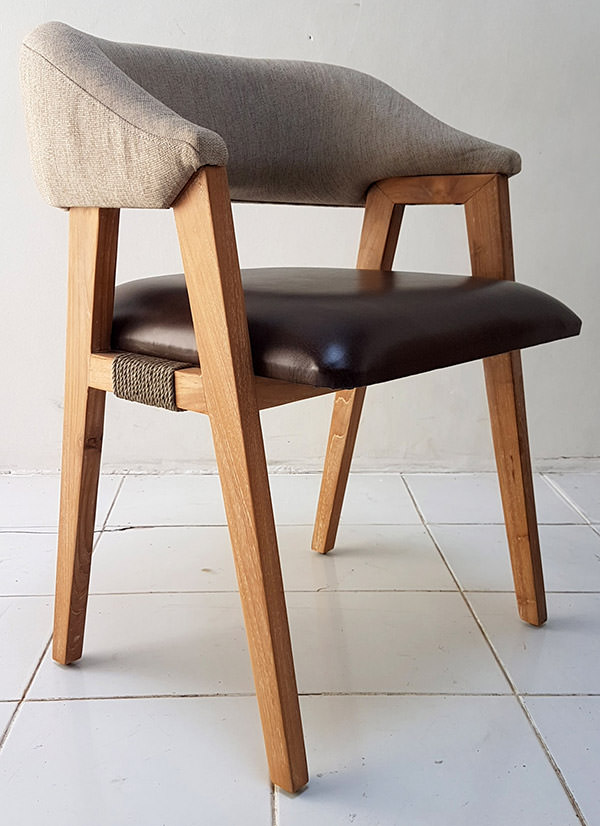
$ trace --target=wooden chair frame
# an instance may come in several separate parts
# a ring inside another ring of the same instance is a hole
[[[209,415],[231,539],[272,782],[290,792],[305,786],[308,777],[296,683],[259,413],[262,409],[334,391],[256,377],[253,372],[250,345],[226,173],[223,167],[202,167],[173,204],[201,367],[185,368],[175,373],[177,406]],[[106,393],[112,390],[111,365],[116,353],[110,350],[119,218],[119,209],[78,207],[70,209],[68,318],[64,430],[53,653],[58,662],[68,664],[81,657],[87,601]],[[391,269],[405,204],[465,204],[473,275],[509,279],[514,278],[507,179],[501,174],[393,178],[373,185],[368,194],[357,267],[367,270]],[[488,399],[519,612],[524,621],[540,626],[546,617],[519,352],[484,359]],[[336,392],[313,540],[314,549],[324,553],[333,548],[365,392],[365,387]]]

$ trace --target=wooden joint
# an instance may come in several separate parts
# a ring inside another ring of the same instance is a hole
[[[462,175],[448,175],[401,177],[385,179],[375,183],[371,189],[376,188],[391,201],[395,204],[408,205],[464,204],[480,189],[485,186],[498,176],[494,174],[466,174]]]
[[[265,409],[334,392],[328,388],[322,388],[254,376],[255,390],[259,409]],[[200,367],[190,367],[175,370],[175,384],[176,402],[179,409],[208,414],[203,377]],[[90,354],[88,376],[88,387],[113,393],[112,370],[112,361],[119,354],[116,350]]]
[[[508,179],[503,175],[493,175],[488,182],[474,192],[465,205],[465,214],[473,276],[514,280],[514,269]]]

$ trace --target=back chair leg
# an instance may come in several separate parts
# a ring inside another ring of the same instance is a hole
[[[53,648],[53,658],[60,663],[68,664],[81,657],[86,613],[104,418],[105,392],[88,387],[89,352],[110,348],[119,212],[114,209],[73,208],[70,212],[69,279],[64,425]]]
[[[537,626],[546,622],[547,614],[528,437],[520,353],[516,351],[484,359],[484,367],[493,438],[519,614],[524,621]],[[514,271],[508,187],[507,178],[497,175],[466,202],[465,207],[473,276],[514,279]]]
[[[322,478],[312,541],[312,549],[322,554],[326,553],[334,547],[355,443],[366,390],[364,387],[351,390],[337,391],[335,397],[324,468]]]
[[[222,168],[208,167],[201,170],[179,197],[174,210],[204,383],[204,387],[223,492],[271,778],[275,784],[290,792],[297,791],[309,781],[288,623],[258,407],[226,173]]]
[[[366,389],[361,387],[355,389],[336,392],[312,540],[312,549],[324,554],[334,547]],[[375,184],[368,192],[357,263],[357,269],[371,271],[362,275],[365,287],[376,290],[379,282],[385,287],[385,278],[379,271],[391,270],[397,245],[404,210],[404,206],[394,202]]]

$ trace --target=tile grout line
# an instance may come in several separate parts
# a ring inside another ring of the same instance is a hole
[[[270,794],[271,806],[271,826],[279,826],[279,791],[277,787],[271,782]]]
[[[101,529],[102,533],[114,533],[138,530],[149,530],[169,528],[227,528],[227,521],[220,522],[176,522],[154,523],[122,524],[106,525]],[[381,521],[377,522],[350,522],[344,521],[343,527],[417,527],[422,525],[420,521],[405,522]],[[448,527],[477,526],[504,526],[502,521],[483,521],[471,522],[432,522],[427,524]],[[314,525],[310,522],[298,521],[294,522],[276,522],[278,530],[288,528],[301,528],[312,529]],[[42,533],[56,533],[56,529],[44,528],[37,529],[33,528],[29,531],[17,528],[5,527],[0,529],[0,533],[15,533],[19,532]],[[566,521],[558,522],[550,522],[538,521],[539,525],[545,527],[568,526],[582,526],[581,522]],[[599,527],[593,523],[588,523],[591,528]]]
[[[516,689],[509,676],[505,667],[490,640],[466,595],[458,577],[449,562],[446,558],[439,543],[430,528],[420,507],[417,502],[415,497],[407,482],[405,481],[409,494],[420,517],[424,528],[427,533],[455,584],[458,592],[462,598],[470,614],[476,623],[481,633],[489,647],[505,679],[510,687],[513,694],[516,694]]]
[[[181,528],[216,528],[227,529],[227,522],[194,522],[150,523],[118,525],[107,525],[110,511],[102,527],[95,527],[94,532],[98,534],[105,533],[109,534],[130,531]],[[58,526],[17,526],[5,525],[0,527],[0,534],[19,534],[56,536],[58,532]],[[421,522],[350,522],[344,521],[344,527],[353,528],[393,528],[397,527],[412,528],[421,526]],[[588,526],[596,532],[600,531],[600,525],[590,521],[581,513],[586,522],[550,522],[538,521],[539,527],[578,527]],[[443,527],[498,526],[503,526],[504,522],[498,521],[478,522],[431,522],[427,524]],[[281,522],[277,524],[278,529],[293,528],[304,528],[308,530],[314,528],[311,522]]]
[[[57,535],[57,528],[53,528],[50,526],[41,526],[37,527],[35,526],[25,527],[27,526],[19,527],[20,526],[12,527],[0,527],[0,534],[18,534],[48,536],[53,536]]]
[[[543,749],[574,809],[577,816],[582,824],[587,823],[561,772],[525,704],[524,698],[531,696],[599,696],[592,694],[553,695],[537,694],[519,694],[506,669],[468,599],[467,593],[512,593],[512,591],[471,591],[462,588],[459,578],[454,572],[434,536],[420,509],[404,476],[400,475],[421,520],[422,525],[433,543],[456,586],[454,590],[440,589],[425,590],[425,592],[455,593],[457,589],[480,630],[511,689],[511,693],[501,694],[466,694],[457,696],[515,696],[532,729]],[[80,700],[117,699],[136,699],[132,695],[128,697],[62,698],[51,698],[27,699],[27,695],[51,642],[50,638],[30,679],[10,719],[0,740],[0,748],[2,748],[13,726],[18,712],[23,703]],[[142,526],[128,526],[111,528],[107,525],[128,474],[123,474],[94,544],[94,549],[102,535],[114,531],[122,531],[163,527],[172,528],[181,526],[173,525],[158,526],[154,525]],[[586,517],[551,480],[540,474],[551,488],[574,509],[595,532],[600,532]],[[279,826],[279,790],[271,785],[271,826]],[[139,698],[152,697],[173,699],[191,697],[254,697],[250,694],[194,695],[139,695]],[[178,594],[183,593],[236,593],[236,591],[200,591],[182,592],[178,591],[158,592],[139,591],[141,592],[107,592],[99,595],[112,595],[166,593]],[[346,692],[321,692],[313,694],[308,692],[299,696],[355,696]],[[357,696],[406,696],[405,693],[376,692],[363,694],[359,692]],[[224,523],[219,525],[183,525],[180,527],[225,527]],[[396,589],[366,589],[367,592],[396,592]],[[403,523],[373,523],[372,527],[378,524],[396,526]],[[597,592],[554,592],[548,591],[548,593],[599,593]],[[39,533],[39,531],[11,531],[17,533]],[[430,696],[446,696],[448,692],[441,692]],[[300,593],[321,592],[317,590],[298,591]],[[414,692],[414,696],[422,696],[420,692]],[[298,526],[303,526],[309,523],[298,523]],[[412,592],[402,588],[401,592]],[[559,523],[570,525],[579,523]],[[467,524],[484,524],[482,523],[463,523]],[[503,523],[488,523],[497,525]],[[362,525],[366,523],[354,523]]]
[[[12,729],[19,710],[25,701],[34,679],[37,674],[52,641],[52,633],[43,649],[43,650],[20,699],[9,720],[0,739],[0,750],[2,749]]]
[[[100,701],[109,700],[184,699],[247,699],[256,697],[255,692],[229,692],[225,693],[185,693],[106,695],[37,697],[27,698],[23,701],[29,704],[38,703]],[[379,691],[312,691],[298,692],[298,697],[450,697],[514,697],[513,690],[504,692],[471,692]],[[524,693],[518,696],[526,698],[549,698],[568,697],[573,698],[600,697],[600,693],[573,693],[563,694],[541,693]],[[3,699],[0,703],[9,703],[14,701]]]
[[[116,491],[109,508],[106,514],[101,530],[104,531],[106,527],[111,514],[120,495],[125,481],[129,475],[126,471],[122,476]]]
[[[230,693],[207,693],[163,694],[145,694],[111,695],[69,696],[43,697],[36,697],[24,699],[27,704],[37,703],[70,702],[102,701],[107,700],[137,700],[160,699],[213,699],[232,698],[236,699],[253,698],[256,696],[254,692],[232,692]]]
[[[540,473],[541,476],[551,489],[559,495],[584,521],[586,525],[592,528],[596,533],[600,533],[595,524],[590,520],[586,514],[566,492],[545,473]]]
[[[40,535],[58,535],[58,524],[55,525],[44,525],[18,526],[4,525],[0,526],[0,534],[10,533]],[[101,533],[105,530],[108,519],[113,509],[126,477],[128,474],[126,472],[121,474],[101,474],[101,476],[121,476],[120,480],[105,517],[101,525],[97,529],[94,525],[94,534],[98,533],[98,537],[94,541],[94,546],[96,545]],[[33,477],[36,478],[43,477],[45,474],[26,474],[23,478]],[[61,474],[48,474],[58,477],[59,485]]]
[[[93,543],[92,552],[92,556],[99,542],[107,528],[107,523],[114,508],[117,500],[121,492],[124,482],[128,475],[126,472],[121,477],[121,478],[111,502],[97,536]]]
[[[561,783],[574,810],[576,815],[583,826],[588,826],[587,821],[568,784],[562,772],[544,739],[529,710],[525,704],[523,697],[516,693],[516,698],[524,714],[542,747],[545,754],[556,775]]]
[[[217,472],[203,473],[166,473],[159,471],[152,473],[144,472],[119,471],[115,473],[103,473],[102,477],[120,476],[120,481],[106,516],[99,532],[108,532],[141,528],[174,527],[226,527],[226,521],[211,524],[201,523],[174,523],[138,525],[124,525],[108,526],[107,524],[125,480],[129,478],[143,477],[162,478],[177,477],[192,478],[217,477]],[[493,475],[494,471],[436,471],[428,472],[416,470],[406,473],[399,471],[359,471],[352,475],[369,477],[371,476],[400,477],[406,487],[410,488],[406,476],[457,476],[466,476]],[[548,475],[558,471],[540,471],[535,473],[596,532],[600,531],[600,526],[592,522],[579,507]],[[23,533],[56,533],[56,526],[0,526],[0,533],[18,532]],[[54,476],[60,477],[60,473],[29,473],[21,475],[8,472],[0,476],[16,476],[23,478]],[[299,473],[279,473],[271,474],[277,477],[293,476],[320,475],[316,470]],[[484,524],[497,525],[504,524],[501,520],[489,522],[434,523],[441,524],[459,525]],[[379,522],[381,523],[346,523],[350,525],[362,525],[369,524],[387,526],[400,524],[413,525],[418,523]],[[279,526],[312,526],[312,521],[287,523]],[[581,524],[572,522],[548,523],[539,520],[540,525],[564,525]]]
[[[380,593],[387,594],[436,594],[456,593],[459,589],[450,587],[433,589],[415,588],[344,588],[324,586],[316,589],[289,588],[285,589],[285,594],[347,594],[351,593],[370,594]],[[90,590],[89,597],[104,597],[182,595],[201,595],[214,594],[219,595],[240,593],[237,588],[221,589],[192,589],[188,590],[158,589],[139,591],[98,591]],[[51,599],[55,596],[51,591],[42,593],[0,593],[0,600],[9,599],[34,599],[38,598]],[[600,589],[592,590],[568,590],[546,589],[545,593],[555,595],[600,595]],[[515,594],[513,589],[463,589],[464,594]]]
[[[14,725],[17,716],[26,699],[32,684],[39,670],[52,641],[53,634],[50,635],[34,668],[30,678],[25,687],[24,691],[13,712],[0,738],[0,750],[2,749]],[[97,537],[93,543],[92,552],[100,538],[122,487],[126,474],[123,474],[121,478]],[[49,535],[58,535],[58,525],[56,530],[48,531]],[[35,531],[23,531],[26,533],[39,533]]]
[[[468,610],[480,631],[521,709],[566,795],[578,819],[583,826],[588,826],[587,822],[579,805],[563,774],[549,749],[519,693],[515,684],[510,676],[508,671],[475,611],[462,587],[458,578],[447,561],[440,545],[437,541],[429,527],[412,491],[403,476],[402,478],[415,507],[422,521],[424,527],[434,544],[441,558],[455,582]]]

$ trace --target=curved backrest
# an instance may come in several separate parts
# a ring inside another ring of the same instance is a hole
[[[437,120],[380,80],[347,68],[311,62],[236,58],[102,40],[57,22],[41,25],[24,40],[20,66],[30,147],[36,179],[45,198],[55,206],[169,207],[194,172],[203,165],[227,165],[233,200],[343,205],[361,205],[372,182],[388,177],[492,172],[511,175],[519,171],[520,159],[516,152],[462,133]]]

